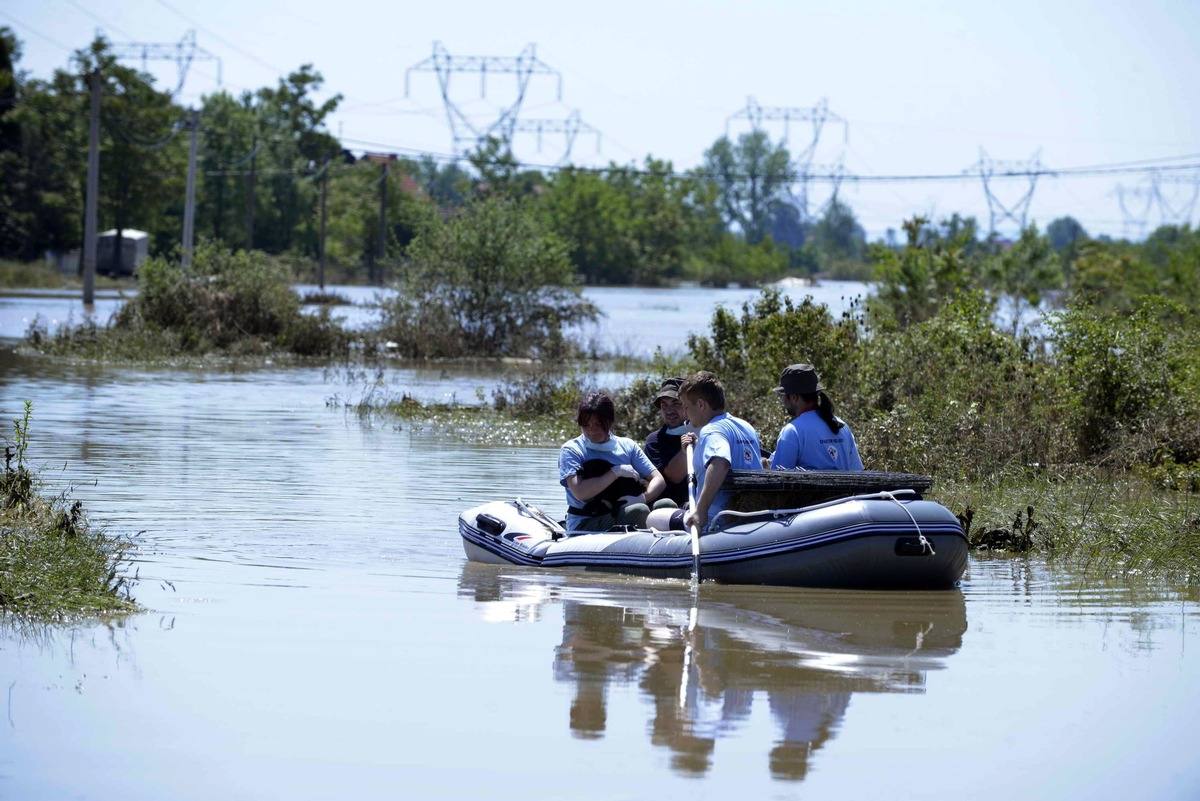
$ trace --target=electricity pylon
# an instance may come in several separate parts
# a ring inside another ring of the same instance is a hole
[[[1040,149],[1034,153],[1031,159],[1023,161],[1003,161],[991,159],[981,147],[979,161],[963,171],[963,174],[978,174],[981,178],[989,209],[989,235],[996,232],[997,220],[1010,220],[1017,225],[1019,230],[1024,230],[1028,213],[1038,178],[1042,175],[1051,173],[1040,162]],[[1028,180],[1028,188],[1018,200],[1010,205],[1003,204],[991,187],[993,179],[1019,176]]]
[[[1153,191],[1163,225],[1190,225],[1193,219],[1198,199],[1200,199],[1200,173],[1190,175],[1162,175],[1156,171],[1153,175]],[[1168,188],[1165,192],[1163,187],[1175,187],[1174,191]]]
[[[1151,211],[1155,201],[1156,193],[1154,187],[1129,187],[1119,184],[1114,189],[1123,218],[1123,236],[1127,239],[1131,239],[1131,232],[1139,239],[1145,234]],[[1140,204],[1131,208],[1132,202]]]
[[[596,152],[600,153],[601,135],[600,131],[581,120],[580,111],[576,109],[565,119],[534,119],[528,118],[516,120],[513,129],[513,133],[535,133],[537,142],[537,153],[542,152],[544,134],[563,134],[565,139],[564,151],[556,164],[561,165],[566,163],[570,157],[575,141],[580,132],[596,135]]]
[[[466,154],[490,136],[510,142],[529,83],[534,75],[555,76],[558,82],[557,96],[561,101],[562,81],[560,73],[537,58],[534,44],[529,44],[517,57],[477,56],[455,56],[450,54],[440,42],[434,42],[432,55],[407,69],[405,75],[405,97],[410,95],[410,77],[413,72],[433,72],[437,77],[451,132],[455,153]],[[486,97],[488,74],[514,74],[516,78],[516,96],[512,102],[501,109],[497,118],[487,124],[477,124],[451,98],[451,76],[455,73],[476,73],[480,75],[480,98]]]
[[[755,132],[765,132],[765,122],[783,122],[782,141],[790,143],[792,122],[809,123],[811,136],[800,150],[790,153],[797,176],[797,191],[792,194],[804,222],[809,222],[808,208],[809,204],[808,179],[815,176],[813,162],[823,129],[827,123],[840,124],[843,128],[843,144],[848,141],[848,123],[836,113],[829,111],[827,100],[823,98],[814,106],[809,108],[799,107],[761,106],[753,97],[748,97],[746,107],[726,118],[726,137],[729,135],[730,121],[746,120]]]
[[[146,62],[154,60],[167,60],[176,62],[179,72],[179,79],[172,96],[177,96],[184,84],[192,61],[197,60],[215,61],[217,65],[217,82],[219,87],[222,81],[221,61],[219,57],[197,46],[194,30],[188,30],[178,43],[165,44],[157,43],[112,43],[109,48],[116,59],[140,59],[146,72]]]

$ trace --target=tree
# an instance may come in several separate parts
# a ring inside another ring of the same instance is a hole
[[[760,243],[769,233],[769,213],[772,205],[785,200],[788,186],[795,180],[796,174],[790,162],[790,155],[784,144],[773,146],[765,132],[756,131],[739,136],[736,146],[726,137],[721,137],[705,152],[702,172],[707,179],[715,183],[727,223],[739,229],[750,245]]]
[[[724,233],[711,184],[693,177],[676,175],[671,163],[648,157],[641,168],[612,164],[602,173],[572,168],[561,169],[551,179],[539,203],[550,227],[571,244],[571,260],[589,284],[656,284],[683,277],[695,255],[712,246]]]
[[[865,230],[858,222],[849,206],[838,200],[835,196],[830,202],[824,214],[812,228],[812,239],[820,259],[822,268],[826,269],[840,261],[862,262],[866,244]]]
[[[409,247],[405,275],[396,299],[384,304],[384,331],[398,341],[409,355],[420,357],[481,356],[555,356],[565,350],[565,328],[595,318],[597,310],[579,297],[566,243],[545,227],[527,201],[493,197],[476,201],[445,223],[429,226]]]
[[[1056,219],[1049,224],[1046,230],[1046,235],[1053,250],[1061,251],[1070,246],[1073,251],[1076,241],[1088,239],[1088,235],[1083,226],[1072,217],[1068,216]]]
[[[312,96],[323,84],[323,77],[306,63],[285,78],[274,89],[264,88],[255,93],[253,102],[264,140],[265,171],[268,175],[257,202],[255,241],[257,246],[274,253],[295,251],[311,256],[316,254],[317,238],[314,209],[318,193],[312,183],[303,179],[340,154],[341,147],[337,139],[322,129],[328,116],[336,109],[341,100],[340,93],[317,105]]]
[[[1060,288],[1063,284],[1063,270],[1059,254],[1052,249],[1049,239],[1040,235],[1034,224],[1023,230],[1018,240],[1010,248],[995,255],[988,261],[985,273],[986,280],[994,296],[1006,296],[1011,299],[1013,309],[1012,330],[1015,335],[1019,331],[1025,309],[1039,305],[1044,291]]]

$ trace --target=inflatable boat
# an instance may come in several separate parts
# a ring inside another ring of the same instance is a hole
[[[921,496],[929,486],[927,477],[892,474],[844,473],[829,477],[813,472],[781,476],[764,471],[733,471],[725,486],[735,489],[734,500],[700,539],[700,579],[725,583],[840,588],[882,588],[926,589],[955,587],[967,565],[968,542],[958,518],[946,508]],[[614,572],[661,578],[690,578],[694,567],[688,532],[630,529],[568,536],[561,523],[534,506],[519,499],[488,503],[465,510],[458,520],[466,557],[473,562]],[[810,501],[798,507],[748,508],[768,497],[782,496]]]

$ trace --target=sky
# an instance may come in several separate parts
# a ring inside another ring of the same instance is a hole
[[[1013,237],[1021,220],[1044,227],[1057,217],[1074,216],[1090,234],[1139,237],[1160,224],[1198,224],[1200,188],[1200,3],[1186,0],[1013,0],[998,2],[746,0],[617,0],[587,4],[546,0],[402,2],[271,0],[0,0],[0,23],[15,30],[25,49],[18,67],[46,79],[100,31],[114,44],[176,44],[193,30],[198,50],[177,100],[189,106],[207,94],[269,87],[303,64],[311,64],[325,79],[322,95],[343,95],[328,128],[352,150],[452,156],[456,150],[437,73],[429,67],[436,46],[457,66],[514,65],[522,54],[537,58],[518,111],[524,127],[513,136],[514,155],[531,166],[552,167],[567,157],[564,122],[576,113],[583,124],[568,156],[575,165],[642,164],[648,156],[669,161],[680,171],[697,168],[714,140],[751,131],[746,111],[751,102],[790,121],[764,119],[765,133],[802,155],[818,133],[804,115],[824,104],[830,114],[809,157],[814,172],[843,171],[837,190],[874,240],[918,213],[937,221],[955,212],[977,218],[982,229]],[[448,101],[482,131],[518,100],[517,75],[463,71],[450,74]],[[174,89],[180,78],[175,62],[145,61],[159,88]],[[835,188],[829,179],[807,183],[810,212],[817,213]],[[1036,178],[1002,175],[1033,167],[1048,171]]]

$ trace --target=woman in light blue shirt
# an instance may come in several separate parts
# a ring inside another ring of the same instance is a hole
[[[602,391],[592,391],[583,398],[577,410],[577,421],[582,435],[561,445],[559,461],[560,483],[565,488],[568,511],[566,520],[568,532],[598,532],[622,525],[644,527],[650,506],[665,490],[665,481],[638,444],[631,439],[614,435],[615,405],[611,396]]]

